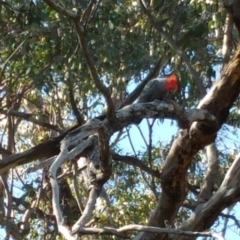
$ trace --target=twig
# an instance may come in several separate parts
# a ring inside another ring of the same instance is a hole
[[[6,114],[6,115],[18,117],[30,122],[34,123],[35,124],[46,128],[51,129],[60,133],[61,133],[64,131],[58,127],[59,126],[54,125],[41,121],[38,120],[34,118],[34,114],[27,113],[16,111],[12,109],[10,109],[7,111],[2,110],[0,111],[2,114]]]
[[[73,188],[76,196],[76,200],[80,211],[82,215],[84,209],[83,205],[81,201],[78,187],[77,176],[79,176],[79,174],[75,174],[78,172],[77,165],[75,162],[73,165],[74,169],[73,182]]]
[[[62,15],[66,17],[73,18],[75,18],[77,15],[78,14],[72,11],[68,10],[65,8],[61,6],[54,1],[50,0],[45,0],[43,1],[53,9]]]
[[[142,138],[146,146],[147,148],[148,146],[148,145],[145,137],[143,133],[141,127],[140,129],[139,125],[136,125],[136,127],[137,127]]]
[[[125,130],[121,129],[118,133],[116,137],[111,144],[110,147],[112,150],[121,140],[121,136],[122,136],[124,132],[123,131]]]
[[[4,72],[5,68],[7,64],[16,53],[22,46],[27,40],[29,38],[27,38],[23,40],[16,48],[4,62],[5,63],[1,64],[1,68],[2,68],[0,75],[2,79],[2,76]]]
[[[228,214],[221,213],[220,216],[226,218],[228,218],[234,221],[234,223],[240,230],[240,222],[235,216]]]
[[[135,156],[136,158],[137,156],[137,154],[132,141],[129,131],[128,127],[127,129],[126,129],[129,142],[133,152]]]
[[[93,8],[93,6],[96,2],[96,0],[91,0],[88,5],[84,12],[83,13],[81,18],[80,21],[81,23],[86,17],[86,22],[84,27],[85,29],[89,20],[89,17]]]
[[[128,156],[123,156],[113,152],[111,153],[114,160],[121,162],[126,163],[135,167],[139,167],[141,170],[146,172],[152,176],[156,177],[156,178],[160,179],[160,174],[158,170],[154,170],[150,168],[137,158],[136,157]]]

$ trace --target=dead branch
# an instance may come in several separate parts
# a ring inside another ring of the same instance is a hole
[[[100,193],[101,189],[100,190],[97,186],[93,186],[91,190],[90,191],[88,200],[82,215],[78,221],[73,225],[72,230],[72,234],[74,234],[78,232],[90,219],[92,215],[92,211],[93,212],[95,207],[96,201]]]
[[[54,215],[55,215],[58,226],[64,224],[64,219],[60,208],[59,197],[59,189],[57,181],[57,176],[56,176],[58,168],[59,168],[66,157],[68,150],[68,148],[69,142],[65,141],[63,141],[61,145],[61,151],[59,155],[54,161],[49,170],[50,181],[52,188],[52,203]]]

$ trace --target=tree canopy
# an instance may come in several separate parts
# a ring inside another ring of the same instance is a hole
[[[1,32],[0,65],[0,131],[1,135],[0,188],[0,222],[4,239],[127,239],[142,240],[214,238],[224,239],[231,226],[239,233],[239,217],[233,212],[240,198],[240,156],[238,152],[240,73],[240,49],[238,45],[240,30],[240,0],[227,1],[175,0],[138,0],[134,1],[108,0],[75,1],[37,0],[11,0],[0,2],[0,26]],[[177,73],[181,81],[181,88],[174,100],[143,103],[135,102],[148,82],[155,77],[163,77],[173,72]],[[178,129],[173,137],[167,131],[172,128]],[[144,118],[140,126],[134,123]],[[229,140],[230,134],[235,140]]]

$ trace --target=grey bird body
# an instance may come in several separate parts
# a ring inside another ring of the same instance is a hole
[[[163,100],[166,96],[168,92],[166,91],[165,86],[166,78],[155,78],[150,81],[143,90],[137,101],[138,103],[151,102],[155,100]]]
[[[168,77],[164,78],[156,78],[151,80],[145,87],[139,97],[137,101],[137,103],[141,103],[152,102],[155,100],[167,100],[172,98],[175,91],[176,92],[179,88],[179,82],[178,75],[174,74],[173,74]],[[132,123],[138,124],[141,122],[141,118],[140,120],[135,121]]]

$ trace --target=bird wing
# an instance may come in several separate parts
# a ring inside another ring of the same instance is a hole
[[[149,82],[143,90],[138,100],[138,103],[149,102],[156,100],[161,100],[165,97],[166,93],[166,91],[164,87],[165,79],[159,78],[161,79],[154,79]]]

